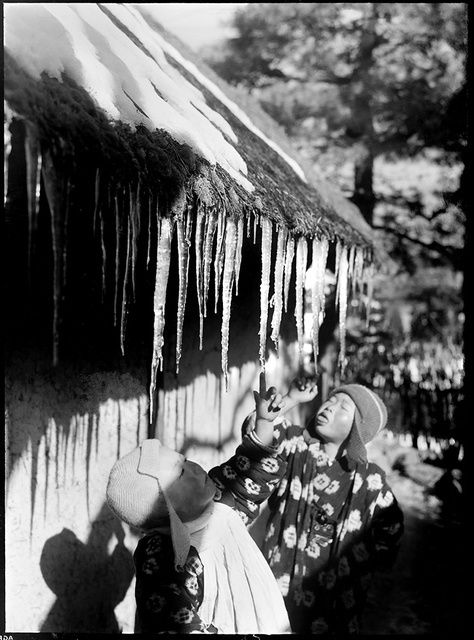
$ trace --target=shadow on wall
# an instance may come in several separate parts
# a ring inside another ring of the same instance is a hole
[[[120,523],[104,504],[93,525],[86,544],[79,540],[73,532],[66,528],[46,541],[41,555],[40,566],[43,577],[47,585],[56,594],[57,599],[41,626],[40,632],[56,632],[60,631],[77,632],[112,633],[121,631],[114,613],[115,607],[124,599],[134,575],[134,564],[132,554],[124,545],[125,532]],[[111,555],[107,550],[114,535],[118,541]]]

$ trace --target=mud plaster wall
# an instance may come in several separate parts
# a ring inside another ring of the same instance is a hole
[[[137,534],[118,522],[103,503],[108,472],[118,456],[132,449],[147,433],[147,401],[143,380],[135,373],[102,372],[88,373],[62,368],[56,372],[32,360],[12,362],[7,373],[6,388],[7,464],[6,511],[6,627],[9,631],[111,631],[117,630],[133,631],[134,610],[132,553],[137,543]]]

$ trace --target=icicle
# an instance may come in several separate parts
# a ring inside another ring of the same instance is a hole
[[[100,205],[100,169],[98,168],[96,169],[95,182],[94,205],[93,224],[93,228],[94,236],[97,232],[97,226],[98,212]]]
[[[117,326],[118,304],[119,277],[120,269],[120,213],[117,190],[114,194],[115,224],[115,273],[114,296],[114,326]]]
[[[322,238],[321,240],[313,239],[312,248],[313,269],[314,271],[312,293],[312,314],[313,318],[312,333],[313,347],[315,367],[317,370],[317,362],[319,351],[319,332],[321,311],[324,315],[325,301],[325,275],[329,244],[327,238]]]
[[[235,275],[235,262],[238,239],[238,231],[236,223],[232,218],[228,218],[226,222],[225,237],[224,264],[222,290],[222,304],[223,308],[222,313],[221,338],[221,362],[224,375],[226,391],[228,387],[228,360],[229,330],[231,313],[232,293],[233,282]]]
[[[213,243],[217,222],[217,215],[214,208],[208,210],[208,215],[206,216],[205,233],[203,256],[203,305],[204,317],[206,317],[207,309],[207,304],[212,258]]]
[[[259,332],[260,342],[259,350],[260,364],[263,371],[265,370],[266,342],[267,336],[268,306],[270,283],[271,259],[272,238],[273,228],[271,221],[264,216],[261,223],[262,227],[261,250],[261,275],[260,298],[260,328]]]
[[[124,355],[124,347],[126,328],[127,314],[128,310],[127,289],[130,271],[130,259],[132,239],[132,223],[131,218],[133,212],[129,211],[127,217],[126,250],[125,271],[122,286],[121,316],[120,333],[120,342],[122,355]],[[130,202],[130,195],[129,200]]]
[[[217,309],[222,273],[224,258],[224,245],[225,217],[223,209],[221,209],[218,218],[217,234],[216,251],[214,261],[215,289],[215,313],[217,313]]]
[[[148,222],[147,245],[147,256],[146,265],[148,270],[150,260],[151,244],[151,223],[152,219],[153,201],[153,196],[151,192],[149,192],[148,199]]]
[[[254,216],[253,235],[253,244],[256,244],[257,229],[257,225],[259,221],[258,219],[258,215],[254,212]]]
[[[99,210],[100,231],[101,251],[101,257],[102,279],[102,301],[104,301],[106,292],[106,257],[105,230],[104,225],[105,227],[103,212],[101,207]]]
[[[295,241],[293,236],[289,235],[286,246],[285,268],[284,279],[284,308],[285,312],[287,311],[289,290],[291,278],[292,269],[295,247]]]
[[[31,124],[25,121],[25,146],[26,168],[27,201],[28,213],[28,268],[29,274],[31,273],[33,246],[33,242],[36,234],[39,211],[41,175],[41,169],[42,159],[36,132]]]
[[[154,416],[154,401],[156,389],[156,382],[158,367],[162,368],[162,358],[163,338],[165,323],[165,313],[166,293],[169,274],[171,251],[171,244],[173,229],[173,222],[171,218],[163,218],[158,226],[159,232],[157,246],[155,287],[154,296],[154,333],[150,388],[150,410],[149,419],[151,424]]]
[[[305,237],[300,237],[297,242],[296,257],[296,301],[295,312],[297,331],[299,358],[301,363],[303,357],[304,337],[304,326],[303,322],[304,310],[304,286],[307,263],[307,242]]]
[[[337,304],[339,312],[339,327],[340,343],[339,362],[341,366],[341,375],[343,372],[345,357],[345,344],[346,326],[348,282],[348,256],[347,247],[343,246],[340,251],[340,256],[338,269],[337,298]]]
[[[288,234],[286,228],[281,227],[278,231],[274,283],[274,296],[273,294],[274,307],[271,324],[272,328],[271,338],[275,344],[278,353],[279,343],[279,335],[283,303],[283,286],[286,245]]]
[[[340,257],[342,248],[342,243],[338,240],[336,240],[336,245],[335,250],[336,248],[335,263],[335,275],[336,283],[338,280],[338,273],[340,261]]]
[[[135,289],[136,285],[135,276],[136,256],[137,252],[138,224],[138,208],[139,182],[135,192],[131,186],[130,189],[130,218],[131,236],[130,240],[131,244],[131,273],[132,295],[132,301],[135,302]]]
[[[199,317],[200,322],[199,327],[199,349],[202,350],[203,330],[203,315],[204,309],[203,286],[203,275],[202,252],[203,233],[205,217],[204,214],[204,208],[198,205],[195,234],[195,260],[196,288],[198,301]]]
[[[137,183],[136,202],[136,212],[137,216],[136,220],[137,236],[137,242],[141,229],[141,182],[139,178]]]
[[[178,375],[179,369],[179,364],[182,352],[182,341],[184,317],[187,294],[187,288],[189,264],[190,232],[190,224],[192,220],[191,212],[188,211],[185,216],[179,216],[176,221],[179,268],[179,289],[178,298],[177,321],[176,356],[176,372]]]
[[[5,105],[4,122],[4,205],[7,201],[8,189],[8,181],[9,159],[12,147],[11,142],[11,135],[10,126],[12,117],[7,105]]]
[[[373,295],[373,288],[374,284],[373,280],[374,276],[374,267],[373,262],[366,267],[367,279],[367,300],[366,323],[366,327],[368,328],[370,320],[371,307],[372,303]]]
[[[235,275],[235,287],[236,295],[238,295],[238,285],[240,272],[242,252],[243,241],[244,231],[244,218],[239,218],[237,225],[237,243],[235,257],[235,267],[234,271]]]
[[[251,211],[246,217],[246,237],[249,238],[250,238],[251,226]]]
[[[61,318],[62,294],[63,288],[62,286],[64,274],[63,268],[64,252],[64,228],[63,224],[64,204],[64,183],[59,172],[57,172],[51,153],[47,151],[43,155],[42,171],[46,195],[51,215],[51,223],[53,258],[53,365],[56,366],[58,362],[59,330]]]

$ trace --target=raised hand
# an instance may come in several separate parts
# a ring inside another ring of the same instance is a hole
[[[254,395],[256,410],[256,421],[263,420],[270,422],[273,422],[280,414],[285,405],[282,397],[280,393],[279,394],[274,386],[266,390],[265,376],[263,372],[260,375],[260,385],[259,392],[253,391]]]

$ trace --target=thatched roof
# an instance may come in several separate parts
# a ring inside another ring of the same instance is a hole
[[[58,3],[5,5],[5,97],[7,104],[7,143],[13,120],[23,121],[25,129],[28,202],[31,232],[33,228],[41,174],[53,221],[53,249],[55,257],[55,298],[59,305],[63,266],[64,219],[71,187],[89,169],[95,183],[95,221],[102,229],[104,216],[112,217],[129,238],[126,251],[127,266],[122,304],[126,303],[127,278],[134,278],[140,228],[150,224],[151,210],[158,212],[158,226],[153,376],[161,354],[170,243],[176,226],[180,259],[180,290],[186,283],[189,248],[194,241],[199,261],[198,295],[205,311],[210,264],[213,259],[218,296],[222,288],[224,342],[227,338],[232,286],[238,278],[244,219],[250,230],[250,215],[262,229],[262,311],[265,322],[259,329],[265,336],[272,252],[272,232],[279,230],[279,242],[275,266],[275,288],[283,277],[284,257],[290,270],[296,246],[298,288],[307,259],[307,239],[312,239],[313,258],[321,251],[319,270],[323,275],[329,241],[336,241],[336,268],[340,274],[360,279],[372,256],[372,236],[357,209],[322,179],[315,185],[282,132],[252,98],[228,86],[155,21],[160,5],[155,5],[151,16],[148,5]],[[346,297],[347,283],[341,283],[338,296]],[[315,292],[313,304],[321,304],[323,294]],[[185,305],[185,291],[178,304]],[[194,240],[190,235],[195,221]],[[227,366],[223,350],[223,369]]]
[[[128,147],[123,163],[137,164],[140,173],[151,173],[154,157],[139,158],[138,145],[143,142],[139,133],[148,138],[159,156],[159,145],[166,150],[169,142],[152,135],[158,129],[189,149],[178,148],[179,159],[176,163],[186,165],[173,176],[178,182],[200,174],[227,194],[235,191],[239,208],[257,208],[276,223],[284,224],[295,233],[325,235],[352,244],[371,245],[370,234],[362,227],[357,209],[322,181],[316,189],[308,184],[300,162],[281,131],[273,125],[268,136],[269,120],[252,99],[245,99],[244,111],[233,97],[239,93],[227,86],[187,51],[157,23],[149,21],[149,9],[120,5],[25,5],[6,8],[6,98],[13,110],[37,123],[42,138],[65,137],[71,150],[77,147],[94,154],[95,161],[111,162],[109,146]],[[61,95],[61,88],[70,93],[75,83],[87,92],[72,103]],[[103,129],[105,115],[111,130],[98,134],[96,125]],[[121,132],[117,122],[130,125],[131,131]],[[75,129],[71,125],[71,112],[74,108]],[[142,77],[133,77],[142,64]],[[119,59],[125,47],[128,54]],[[132,133],[136,127],[145,131]]]

